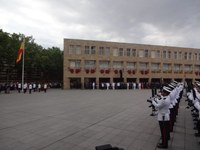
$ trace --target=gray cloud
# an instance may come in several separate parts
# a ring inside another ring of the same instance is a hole
[[[46,46],[58,46],[62,48],[63,38],[71,38],[112,41],[119,42],[126,42],[148,44],[157,44],[162,45],[166,44],[170,46],[193,47],[198,48],[200,47],[199,40],[200,28],[199,30],[200,20],[200,14],[199,10],[200,2],[199,0],[127,0],[81,0],[77,1],[71,0],[58,0],[60,1],[53,0],[49,1],[47,0],[37,1],[38,6],[42,5],[39,9],[36,7],[28,6],[33,12],[39,10],[38,18],[29,14],[24,18],[28,22],[23,28],[23,25],[16,25],[16,27],[2,24],[2,26],[11,31],[20,32],[26,31],[26,33],[33,35],[34,38]],[[12,9],[12,13],[22,17],[24,13],[21,8],[27,7],[28,2],[16,0],[11,0],[16,6],[9,6],[7,1],[3,0],[0,9],[3,12],[9,12],[9,9]],[[17,7],[20,3],[22,7]],[[11,18],[8,22],[12,22]],[[32,25],[28,24],[32,22]]]

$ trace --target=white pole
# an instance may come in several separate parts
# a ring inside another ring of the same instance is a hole
[[[23,57],[22,60],[23,58],[22,63],[22,92],[24,92],[24,60],[25,50],[25,36],[24,39],[23,38],[24,42],[23,40],[24,43]]]

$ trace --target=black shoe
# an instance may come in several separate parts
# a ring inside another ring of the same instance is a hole
[[[198,114],[193,114],[192,116],[196,118],[197,116],[198,118]]]
[[[154,116],[153,112],[151,115],[150,113],[150,116]]]
[[[165,149],[169,147],[168,146],[164,146],[163,144],[158,143],[157,148],[161,148]]]
[[[200,133],[196,133],[194,134],[196,137],[200,137]]]

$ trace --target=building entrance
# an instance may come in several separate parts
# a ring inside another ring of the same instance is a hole
[[[70,89],[81,89],[82,88],[81,79],[82,78],[71,78],[69,79],[70,81]]]
[[[99,78],[99,88],[102,89],[106,89],[106,85],[107,87],[106,83],[109,83],[110,85],[110,78]]]
[[[93,84],[92,86],[93,82],[94,82],[96,86],[96,78],[84,78],[84,88],[87,89],[93,89]]]
[[[140,78],[139,80],[139,84],[141,84],[141,88],[144,89],[149,88],[149,81],[148,83],[149,79],[147,78]],[[139,86],[139,88],[140,88],[140,87]]]

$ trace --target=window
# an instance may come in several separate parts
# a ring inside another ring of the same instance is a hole
[[[144,70],[148,69],[148,63],[140,62],[139,65],[140,70]]]
[[[168,57],[166,58],[171,59],[171,51],[168,51]]]
[[[69,54],[81,54],[81,46],[79,45],[70,45],[69,48]]]
[[[114,61],[113,64],[113,68],[116,69],[122,69],[123,67],[123,62],[121,61]]]
[[[96,67],[96,61],[94,60],[85,60],[85,68],[91,69]]]
[[[110,62],[108,61],[100,61],[99,64],[100,69],[105,69],[109,68],[109,66]]]
[[[96,54],[96,46],[91,46],[91,54],[94,54],[92,55]]]
[[[106,47],[105,50],[105,54],[106,56],[110,56],[110,47]]]
[[[85,46],[85,54],[89,54],[94,55],[96,54],[96,46],[90,46],[92,47],[88,46]]]
[[[85,46],[85,54],[90,54],[90,47],[89,46]]]
[[[105,52],[104,47],[99,47],[99,55],[105,55]]]
[[[195,71],[200,71],[200,65],[195,65]]]
[[[69,67],[72,68],[80,68],[81,66],[81,60],[70,60],[69,63]]]
[[[136,49],[132,49],[132,56],[135,57],[136,57]]]
[[[163,59],[167,59],[167,52],[165,51],[163,51]]]
[[[160,50],[157,50],[156,53],[156,58],[160,58]]]
[[[156,52],[152,50],[151,53],[151,58],[156,58]]]
[[[119,51],[119,56],[123,56],[123,48],[120,48]]]
[[[144,50],[139,50],[138,58],[139,57],[144,57]]]
[[[195,53],[194,56],[194,60],[197,61],[198,60],[197,53]]]
[[[181,66],[183,65],[179,64],[174,64],[174,71],[176,72],[177,71],[181,71]]]
[[[187,59],[192,60],[192,53],[190,52],[188,57],[190,57]]]
[[[76,47],[76,54],[80,55],[81,53],[81,47],[82,46],[78,45]]]
[[[177,52],[174,52],[174,59],[178,59]]]
[[[144,57],[147,57],[145,58],[149,57],[148,50],[146,48],[144,51]]]
[[[134,62],[127,62],[127,69],[135,69],[136,63]]]
[[[70,45],[69,48],[69,54],[74,54],[75,52],[75,46],[74,45]]]
[[[163,71],[170,71],[171,69],[171,64],[168,64],[164,63],[163,66]]]
[[[178,52],[178,59],[181,60],[182,58],[182,52]]]
[[[158,71],[160,68],[160,64],[158,63],[152,63],[151,66],[151,70],[154,71]]]
[[[184,71],[188,72],[191,71],[192,71],[192,65],[185,65],[184,67]]]
[[[136,57],[136,49],[132,49],[128,48],[127,49],[126,55],[129,56],[131,56]]]
[[[113,56],[118,56],[118,48],[114,48],[113,51]]]
[[[184,59],[187,60],[187,52],[185,52],[184,55]]]
[[[127,56],[131,56],[131,49],[129,48],[127,48],[127,53],[126,54]]]

